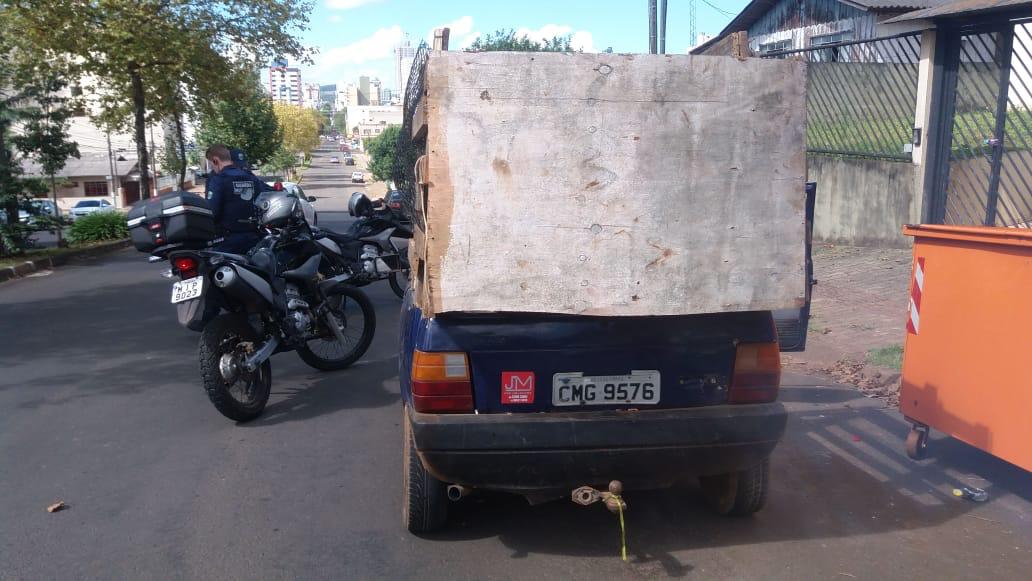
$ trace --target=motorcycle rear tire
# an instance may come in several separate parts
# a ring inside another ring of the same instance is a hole
[[[376,322],[375,309],[371,302],[364,292],[353,287],[339,287],[329,293],[329,296],[340,295],[355,302],[361,311],[364,324],[362,334],[355,346],[345,357],[330,359],[323,358],[310,349],[307,344],[299,346],[296,350],[301,359],[310,366],[321,371],[331,371],[345,369],[357,361],[366,351],[369,347],[375,334]]]
[[[256,370],[253,387],[254,393],[250,402],[242,402],[230,392],[230,387],[236,384],[227,385],[220,370],[220,359],[234,339],[251,342],[256,344],[260,342],[258,334],[243,317],[233,314],[224,314],[215,318],[203,329],[199,343],[199,357],[201,374],[205,390],[214,407],[223,415],[232,420],[243,423],[256,419],[263,413],[271,391],[271,362],[267,360]]]

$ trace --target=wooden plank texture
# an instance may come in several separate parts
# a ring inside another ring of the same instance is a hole
[[[428,312],[533,312],[616,316],[685,314],[783,308],[798,305],[804,296],[805,62],[700,56],[598,54],[433,52],[427,69],[428,183],[425,237],[422,241],[418,304]]]

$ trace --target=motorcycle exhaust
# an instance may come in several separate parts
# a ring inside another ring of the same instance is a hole
[[[222,266],[217,269],[213,276],[214,284],[232,297],[247,304],[254,304],[265,300],[272,304],[270,289],[268,298],[255,285],[255,281],[249,279],[253,278],[266,287],[269,286],[256,275],[249,273],[243,274],[236,268],[232,266]]]
[[[471,488],[462,485],[452,484],[447,487],[447,496],[450,501],[456,502],[467,496],[472,492]]]

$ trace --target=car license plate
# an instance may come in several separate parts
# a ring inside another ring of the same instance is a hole
[[[660,398],[661,377],[659,370],[632,371],[630,375],[597,376],[585,376],[582,372],[558,373],[553,375],[553,387],[552,402],[553,406],[608,405],[631,404],[659,404]]]
[[[200,297],[203,293],[203,279],[202,275],[174,283],[172,289],[171,303],[175,304]]]

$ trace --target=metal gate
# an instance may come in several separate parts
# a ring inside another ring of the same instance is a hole
[[[933,222],[958,225],[982,225],[1032,228],[1032,79],[1032,28],[1027,24],[1005,21],[966,29],[943,30],[945,75],[943,119],[951,130],[943,140],[940,167],[936,190],[940,195],[935,202]]]

